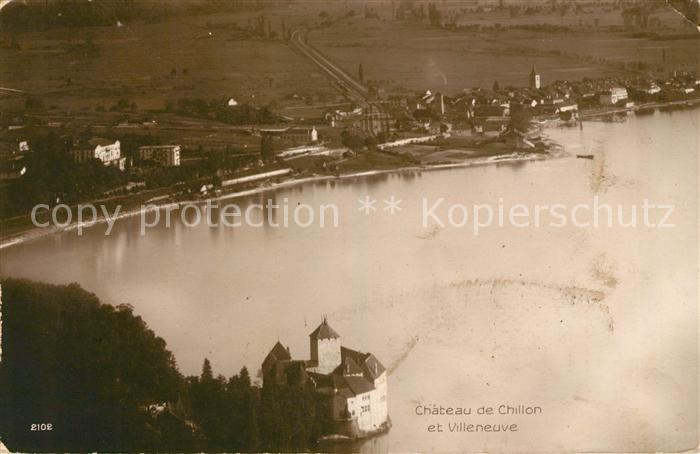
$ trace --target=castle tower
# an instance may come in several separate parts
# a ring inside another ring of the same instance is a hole
[[[312,371],[323,374],[328,374],[338,367],[341,363],[341,350],[340,335],[333,330],[327,322],[325,317],[323,321],[310,335],[310,360],[316,364]]]
[[[529,78],[529,87],[532,89],[540,89],[541,85],[541,80],[540,75],[536,70],[535,66],[533,65]]]

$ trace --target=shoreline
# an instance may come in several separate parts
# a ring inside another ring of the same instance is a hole
[[[477,167],[502,163],[513,163],[562,158],[568,155],[559,144],[551,141],[552,150],[545,153],[521,152],[513,152],[500,155],[470,159],[456,163],[401,167],[390,169],[371,170],[339,175],[322,175],[286,180],[267,186],[263,185],[250,189],[222,194],[210,197],[178,201],[172,201],[154,204],[141,204],[140,208],[123,212],[112,218],[115,222],[121,219],[137,216],[153,211],[157,211],[172,207],[179,207],[192,204],[202,204],[208,201],[214,201],[234,199],[301,185],[325,181],[340,181],[381,175],[411,172],[434,171],[461,168]],[[107,222],[106,218],[100,216],[97,220],[80,223],[76,222],[64,227],[32,227],[7,237],[0,237],[0,250],[16,246],[50,236],[74,230],[80,227],[85,228],[93,227]]]
[[[669,107],[679,106],[692,108],[696,108],[700,107],[700,98],[690,98],[690,99],[671,101],[652,101],[639,104],[629,107],[616,107],[612,106],[596,109],[581,110],[580,115],[580,120],[585,121],[594,119],[600,117],[604,117],[610,115],[620,114],[629,112],[634,113],[645,110],[652,109],[661,109]]]

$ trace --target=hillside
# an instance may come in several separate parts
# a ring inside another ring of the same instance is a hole
[[[183,377],[163,339],[155,335],[129,305],[108,306],[76,284],[65,286],[46,284],[24,280],[7,279],[2,281],[2,360],[0,366],[0,439],[10,450],[25,452],[198,452],[305,451],[315,444],[318,434],[315,398],[309,389],[283,386],[261,390],[253,385],[247,369],[229,378],[214,375],[210,362],[205,358],[201,376]]]

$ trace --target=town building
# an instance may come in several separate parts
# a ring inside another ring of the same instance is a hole
[[[640,86],[639,90],[649,95],[654,95],[661,92],[661,88],[654,82],[651,82]]]
[[[463,138],[471,138],[473,135],[473,128],[471,122],[461,120],[454,123],[450,133],[452,137]]]
[[[315,127],[310,128],[296,127],[290,127],[286,128],[273,129],[271,128],[265,129],[261,129],[260,132],[263,135],[269,135],[294,144],[306,144],[316,142],[318,141],[318,132]]]
[[[510,110],[509,106],[499,105],[479,105],[474,108],[473,113],[474,118],[502,118],[510,116]]]
[[[77,163],[86,163],[93,159],[98,159],[105,165],[116,167],[121,170],[125,169],[126,158],[121,156],[120,142],[118,140],[114,142],[106,139],[98,138],[93,138],[88,142],[88,146],[76,148],[70,151],[73,160]]]
[[[557,106],[557,113],[576,112],[579,110],[578,104],[574,101],[567,101]]]
[[[435,94],[434,94],[428,89],[420,98],[416,100],[416,109],[426,109],[430,107],[430,106],[436,98]]]
[[[288,348],[277,342],[262,363],[263,387],[274,386],[311,386],[321,399],[324,413],[322,417],[323,423],[322,431],[324,436],[339,436],[351,438],[361,438],[385,431],[390,427],[387,402],[387,371],[378,359],[370,353],[363,353],[342,346],[340,335],[324,320],[310,335],[310,360],[293,360]]]
[[[537,90],[541,88],[541,77],[539,73],[537,71],[534,65],[533,66],[529,76],[529,87],[532,89]]]
[[[566,99],[568,99],[564,96],[561,96],[557,94],[550,94],[543,99],[541,104],[553,106],[560,104],[565,103]]]
[[[476,133],[489,137],[498,137],[507,129],[510,123],[510,118],[495,118],[491,117],[484,119],[478,119],[473,122],[473,128]]]
[[[158,145],[156,146],[145,146],[139,147],[139,159],[146,161],[152,161],[162,166],[167,167],[180,166],[180,161],[181,145]]]
[[[614,87],[609,90],[605,91],[600,94],[599,99],[600,104],[605,105],[616,105],[620,101],[628,99],[628,93],[626,88]]]
[[[452,129],[452,125],[450,122],[442,121],[430,121],[423,125],[423,129],[428,133],[432,135],[436,135],[445,134],[449,135]]]
[[[408,103],[406,97],[400,94],[392,94],[388,96],[384,102],[385,107],[392,109],[405,109],[408,107]]]
[[[377,134],[382,132],[387,133],[393,132],[396,128],[394,127],[391,115],[383,111],[374,105],[370,105],[363,113],[363,116],[360,125],[362,130],[370,134]]]

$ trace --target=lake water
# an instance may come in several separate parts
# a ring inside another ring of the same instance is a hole
[[[254,373],[277,339],[290,346],[293,357],[308,358],[308,335],[325,315],[348,347],[373,352],[390,371],[388,396],[393,430],[360,446],[364,451],[489,450],[682,450],[697,434],[698,360],[698,196],[699,112],[695,110],[631,117],[624,123],[586,122],[583,129],[550,129],[546,133],[573,154],[594,154],[593,160],[571,158],[318,182],[234,200],[243,207],[270,197],[289,206],[335,204],[338,208],[338,227],[209,227],[187,227],[180,221],[139,234],[139,217],[120,219],[109,237],[104,236],[104,225],[90,229],[80,237],[73,231],[2,250],[0,273],[56,283],[77,282],[110,304],[129,303],[168,344],[184,374],[198,374],[204,357],[209,357],[216,372],[229,376],[245,365]],[[674,205],[669,228],[492,226],[475,235],[471,223],[463,228],[447,224],[447,205],[456,204],[528,205],[591,204],[595,195],[601,204],[622,205],[627,218],[633,205],[649,203]],[[416,415],[416,405],[461,407],[520,405],[541,406],[542,415],[433,417]],[[456,421],[486,424],[519,424],[515,433],[427,433],[428,425]],[[444,197],[438,216],[446,226],[442,227],[432,218],[422,225],[423,197],[429,205]],[[378,211],[358,212],[358,198],[376,198]],[[390,196],[400,199],[402,210],[392,215],[383,209]]]

